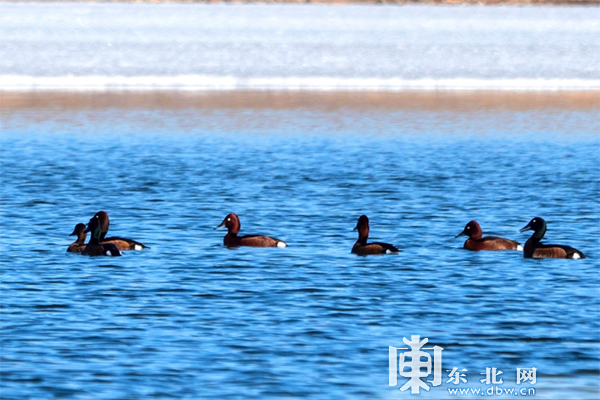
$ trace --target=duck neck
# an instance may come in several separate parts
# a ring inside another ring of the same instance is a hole
[[[470,236],[469,238],[473,240],[478,240],[482,238],[483,236],[483,234],[481,230],[477,230],[479,231],[474,231]]]
[[[102,211],[98,213],[97,213],[99,225],[100,229],[99,240],[102,241],[104,240],[106,235],[109,230],[110,221],[107,213]]]
[[[82,231],[77,233],[77,239],[75,242],[75,243],[80,245],[84,244],[87,237],[87,233],[86,233]]]
[[[532,239],[538,242],[541,241],[544,236],[546,232],[546,225],[544,224],[541,228],[535,231],[531,238]]]
[[[101,229],[98,225],[98,227],[96,227],[92,230],[92,234],[90,240],[88,244],[99,244],[100,239],[101,235]]]
[[[357,243],[361,245],[366,245],[367,243],[368,238],[368,234],[360,234]]]
[[[237,237],[237,236],[239,232],[239,228],[237,231],[232,229],[228,231],[227,236],[232,237]]]

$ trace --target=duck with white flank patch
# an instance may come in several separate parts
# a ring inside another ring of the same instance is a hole
[[[113,244],[120,250],[142,250],[149,247],[137,241],[130,239],[119,237],[105,237],[109,229],[110,221],[108,215],[105,211],[100,211],[95,214],[93,218],[98,218],[101,229],[100,243],[109,243]]]
[[[584,254],[578,250],[569,246],[562,245],[546,244],[540,243],[546,232],[546,224],[545,220],[539,217],[535,217],[524,227],[519,231],[522,232],[532,230],[534,231],[533,235],[529,238],[525,244],[524,251],[524,258],[552,258],[575,259],[581,259],[585,258]]]
[[[489,236],[483,237],[483,233],[481,228],[475,220],[469,222],[461,233],[456,236],[457,239],[460,236],[466,235],[470,238],[464,242],[463,248],[472,251],[480,251],[484,250],[488,251],[511,250],[523,251],[523,247],[517,242],[513,240],[497,237]]]
[[[238,247],[242,246],[257,247],[279,247],[283,248],[288,246],[285,242],[271,237],[259,235],[252,235],[238,236],[241,226],[239,218],[235,213],[231,213],[226,216],[221,224],[215,228],[215,230],[224,227],[228,228],[228,232],[225,236],[223,242],[226,247]]]
[[[399,249],[390,244],[378,242],[367,243],[370,228],[369,227],[369,221],[367,215],[363,215],[359,217],[356,227],[353,229],[358,231],[358,239],[354,245],[351,252],[358,255],[388,254],[395,254],[399,253]]]
[[[120,251],[114,244],[110,243],[100,243],[101,232],[101,228],[98,217],[93,217],[89,222],[87,227],[83,232],[91,232],[91,237],[89,242],[81,254],[88,256],[120,256],[122,255]]]

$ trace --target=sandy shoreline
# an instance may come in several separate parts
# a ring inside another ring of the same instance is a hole
[[[518,135],[528,132],[538,132],[568,134],[575,132],[590,138],[598,136],[600,109],[600,91],[556,92],[461,91],[407,91],[403,92],[241,91],[171,92],[160,91],[104,92],[0,92],[0,128],[3,135],[20,134],[28,132],[91,134],[99,133],[178,134],[217,132],[250,132],[254,134],[306,134],[329,135],[348,134],[388,135],[391,131],[403,135],[437,134],[444,135]]]
[[[164,91],[144,92],[131,91],[115,92],[12,92],[0,91],[0,108],[4,116],[18,110],[53,109],[57,110],[136,109],[256,109],[317,109],[325,111],[345,108],[359,110],[377,109],[388,110],[444,110],[460,112],[492,110],[510,110],[514,111],[552,109],[575,110],[600,110],[600,91],[521,92],[517,91],[412,91],[390,92],[349,92],[337,91],[333,92],[311,91],[217,91],[195,92]]]

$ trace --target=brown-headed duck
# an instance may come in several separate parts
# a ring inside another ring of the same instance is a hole
[[[87,228],[84,232],[91,231],[91,236],[90,240],[81,254],[88,256],[120,256],[122,255],[120,251],[114,244],[110,243],[100,243],[101,231],[101,227],[98,218],[93,217],[88,224]]]
[[[225,236],[223,242],[225,246],[230,247],[250,246],[251,247],[279,247],[283,248],[288,246],[285,242],[271,237],[258,235],[252,235],[238,236],[241,225],[239,218],[235,213],[231,213],[226,216],[221,224],[214,229],[218,229],[224,227],[228,228],[228,232]]]
[[[101,230],[100,243],[111,243],[115,245],[119,250],[142,250],[148,247],[141,243],[134,240],[120,237],[105,237],[109,229],[110,222],[108,215],[105,211],[100,211],[95,214],[93,218],[98,218]]]
[[[524,258],[552,258],[581,259],[585,258],[584,254],[578,250],[569,246],[559,245],[545,245],[540,243],[546,232],[546,224],[545,220],[539,217],[535,217],[524,227],[519,231],[522,232],[532,230],[534,231],[533,235],[529,238],[525,244],[524,251]]]
[[[482,231],[478,223],[474,220],[469,222],[461,233],[455,237],[466,235],[470,238],[466,240],[463,246],[464,249],[475,251],[480,251],[485,250],[489,251],[508,250],[515,250],[522,251],[523,247],[516,241],[503,238],[490,236],[482,237],[483,235]]]
[[[378,242],[367,243],[369,232],[369,221],[367,216],[361,215],[354,230],[358,230],[358,239],[354,245],[351,252],[358,255],[387,254],[392,254],[399,253],[399,249],[390,244]]]
[[[87,237],[87,233],[84,231],[86,227],[84,223],[78,223],[75,227],[73,232],[68,236],[77,236],[77,240],[68,247],[67,252],[79,253],[83,251],[86,246],[85,241]]]

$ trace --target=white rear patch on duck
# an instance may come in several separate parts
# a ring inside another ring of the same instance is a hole
[[[107,250],[106,253],[107,256],[112,256],[112,254],[110,250]]]
[[[278,243],[277,241],[277,247],[282,248],[288,247],[286,246],[288,245],[284,242],[279,241]]]
[[[518,251],[523,251],[523,247],[520,245],[518,245],[516,249]]]
[[[572,259],[579,259],[581,258],[579,254],[578,253],[574,253],[572,257]]]
[[[134,250],[143,250],[143,247],[141,245],[135,244],[134,246]]]

